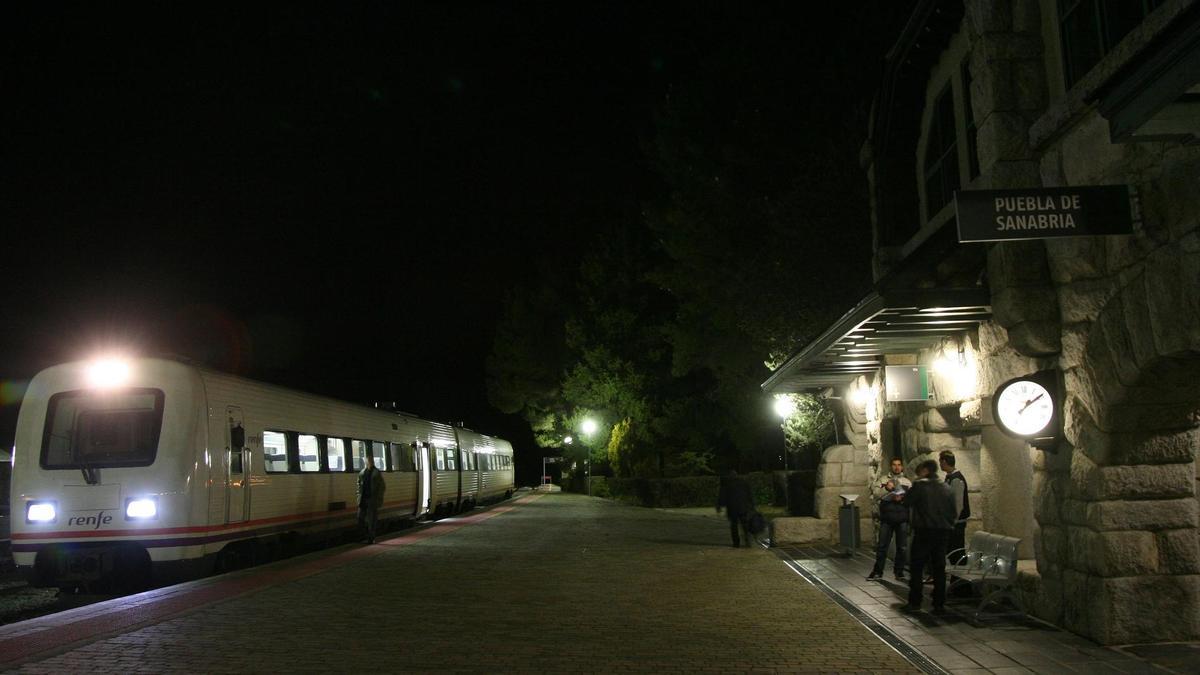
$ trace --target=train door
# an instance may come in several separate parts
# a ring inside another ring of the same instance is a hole
[[[417,443],[415,449],[419,475],[418,482],[418,498],[416,516],[420,516],[428,513],[431,507],[432,489],[432,469],[430,459],[429,446],[425,443]]]
[[[227,409],[226,484],[226,523],[236,523],[245,521],[249,512],[250,491],[248,478],[250,471],[250,464],[246,442],[246,436],[241,408],[230,405]]]

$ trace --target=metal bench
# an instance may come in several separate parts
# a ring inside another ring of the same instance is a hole
[[[986,606],[1007,596],[1022,614],[1026,612],[1015,591],[1017,576],[1017,558],[1020,539],[997,534],[979,531],[972,534],[966,548],[950,551],[945,572],[955,578],[950,588],[963,583],[978,585],[982,599],[973,616],[976,620]],[[950,563],[961,553],[966,555],[957,563]]]

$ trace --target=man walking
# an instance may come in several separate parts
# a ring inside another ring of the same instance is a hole
[[[952,563],[958,564],[965,555],[965,532],[967,521],[971,516],[967,481],[961,472],[956,469],[956,459],[953,451],[945,450],[939,453],[939,461],[941,470],[946,473],[945,481],[950,487],[953,493],[956,512],[956,522],[947,544],[947,552],[953,552]]]
[[[357,486],[358,521],[364,527],[366,535],[365,540],[367,544],[373,544],[375,539],[378,511],[383,502],[383,497],[386,487],[382,473],[375,467],[372,455],[368,453],[365,458],[365,466],[358,475]]]
[[[946,596],[946,577],[945,570],[947,541],[954,528],[956,517],[954,498],[951,488],[937,478],[938,463],[928,459],[917,467],[918,480],[914,482],[905,499],[910,511],[910,522],[914,532],[910,570],[908,603],[900,609],[914,612],[922,607],[922,574],[928,564],[934,582],[933,597],[934,612],[943,612]]]
[[[873,488],[872,492],[878,502],[880,525],[875,564],[868,579],[881,579],[892,537],[896,541],[896,552],[893,569],[897,581],[905,581],[904,570],[906,559],[908,525],[909,517],[908,508],[904,501],[906,493],[912,484],[903,474],[903,461],[899,458],[892,458],[890,465],[890,473],[878,487]]]
[[[740,547],[739,527],[745,538],[745,544],[748,548],[753,540],[749,527],[749,519],[754,510],[754,504],[751,490],[747,482],[737,474],[736,470],[731,469],[721,480],[716,509],[719,514],[724,506],[729,521],[732,547]]]

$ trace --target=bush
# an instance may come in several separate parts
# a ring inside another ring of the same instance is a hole
[[[608,478],[605,482],[605,487],[610,497],[616,500],[653,508],[710,507],[715,505],[720,485],[719,476],[689,476],[676,478]],[[757,472],[743,475],[750,487],[757,505],[785,506],[787,502],[784,472]],[[599,496],[595,482],[593,484],[593,495]]]

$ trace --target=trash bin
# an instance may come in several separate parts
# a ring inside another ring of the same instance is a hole
[[[859,544],[860,534],[859,510],[855,502],[858,495],[840,494],[844,504],[839,508],[839,542],[847,556],[853,555]]]

